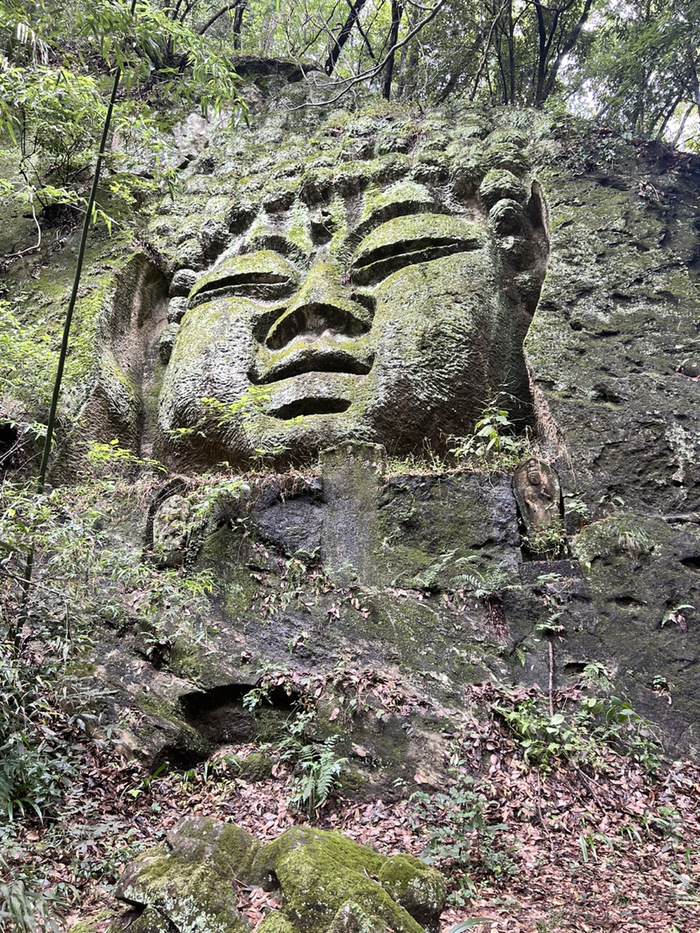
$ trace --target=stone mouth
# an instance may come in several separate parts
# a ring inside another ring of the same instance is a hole
[[[262,367],[258,373],[252,372],[249,377],[251,381],[261,384],[268,384],[311,373],[339,373],[351,375],[367,375],[372,368],[374,361],[374,353],[370,352],[360,356],[335,347],[301,346],[284,355],[282,359],[274,360]]]
[[[268,408],[269,416],[282,420],[289,420],[301,416],[335,414],[347,411],[351,404],[350,400],[339,398],[322,396],[324,397],[303,397]]]
[[[350,409],[358,389],[358,382],[363,379],[356,374],[344,372],[322,372],[310,371],[269,383],[269,394],[265,408],[265,414],[269,417],[281,420],[295,419],[300,416],[321,415],[338,415]]]

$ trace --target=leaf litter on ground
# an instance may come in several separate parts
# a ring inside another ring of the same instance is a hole
[[[543,772],[525,763],[517,742],[496,717],[478,721],[471,719],[451,734],[460,743],[460,767],[473,776],[488,824],[501,827],[494,843],[513,860],[515,871],[494,877],[480,860],[476,844],[474,861],[466,867],[468,886],[458,884],[465,871],[446,859],[443,865],[454,899],[441,917],[443,933],[469,922],[487,933],[599,933],[696,933],[700,923],[700,767],[688,761],[666,765],[654,781],[636,761],[603,747],[595,771],[564,761]],[[147,779],[139,765],[122,761],[111,746],[86,746],[80,779],[67,794],[59,824],[17,823],[16,845],[6,871],[30,870],[74,903],[65,918],[66,924],[97,915],[106,907],[120,909],[112,894],[121,866],[161,840],[167,831],[186,814],[209,816],[237,823],[262,842],[274,838],[288,827],[307,820],[289,804],[295,788],[291,766],[275,761],[272,776],[260,782],[245,779],[226,755],[186,772],[171,771]],[[385,854],[404,852],[419,856],[425,851],[429,827],[422,823],[410,794],[419,787],[411,784],[371,800],[355,801],[336,792],[320,811],[317,825],[346,835]],[[275,896],[238,882],[234,884],[239,907],[254,926],[280,905]],[[252,745],[227,748],[227,752],[242,757],[260,749]],[[95,928],[107,929],[107,919]]]

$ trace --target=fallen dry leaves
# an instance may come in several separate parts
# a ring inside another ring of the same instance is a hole
[[[451,906],[443,913],[443,932],[465,919],[484,918],[476,929],[496,933],[695,933],[700,927],[700,768],[688,762],[671,764],[653,782],[636,762],[606,749],[595,773],[566,763],[543,774],[525,764],[513,739],[495,719],[488,718],[453,734],[461,748],[460,767],[475,776],[489,822],[506,826],[497,834],[497,847],[507,850],[517,869],[512,876],[493,879],[477,861],[468,869],[473,895],[463,906]],[[186,779],[177,772],[145,782],[137,767],[115,760],[106,750],[92,749],[86,756],[82,779],[66,801],[82,831],[62,835],[36,824],[23,830],[22,862],[42,864],[51,884],[74,885],[76,905],[69,921],[93,915],[102,908],[117,906],[110,895],[121,860],[153,845],[186,813],[211,816],[241,825],[262,841],[269,839],[305,817],[290,808],[294,777],[283,763],[275,763],[272,777],[259,783],[247,782],[225,756],[199,768]],[[384,853],[405,852],[420,855],[427,837],[409,795],[416,787],[408,787],[391,798],[354,803],[337,796],[321,812],[319,826],[337,830]],[[239,907],[254,925],[279,904],[274,896],[232,878]],[[446,864],[443,868],[455,888],[461,871]],[[255,746],[241,746],[227,750],[245,757]],[[101,880],[94,881],[95,864],[105,866]]]

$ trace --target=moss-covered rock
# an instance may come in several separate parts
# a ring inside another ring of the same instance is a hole
[[[396,901],[384,885],[372,879],[379,877],[387,862],[385,858],[337,833],[329,833],[307,827],[294,827],[261,849],[255,863],[256,870],[279,882],[284,896],[284,912],[298,928],[316,933],[325,930],[347,902],[357,905],[366,916],[378,918],[389,928],[406,933],[414,933],[421,928],[413,915],[420,912],[422,921],[428,918],[435,923],[444,905],[444,888],[434,879],[426,881],[426,875],[438,875],[432,870],[408,862],[387,872],[388,886],[394,892],[404,894],[405,906]],[[413,902],[408,894],[410,888],[415,896]]]
[[[145,909],[149,916],[142,920],[143,933],[160,928],[156,925],[165,919],[164,929],[175,929],[180,933],[245,933],[250,926],[238,910],[230,879],[236,877],[253,878],[252,867],[259,845],[242,828],[205,818],[189,817],[181,821],[168,835],[165,843],[146,853],[125,870],[117,890],[117,896],[128,903]]]
[[[405,909],[426,929],[436,931],[439,927],[439,917],[445,903],[446,891],[446,883],[444,877],[437,871],[427,866],[417,858],[403,854],[399,854],[390,858],[379,871],[378,878],[383,887],[391,897]]]
[[[140,857],[123,875],[116,895],[131,905],[145,908],[138,921],[140,933],[160,933],[163,918],[179,933],[242,933],[248,925],[235,906],[237,896],[230,882],[234,878],[281,892],[282,909],[269,914],[262,925],[267,933],[368,933],[391,930],[401,933],[421,933],[422,927],[434,931],[445,902],[445,884],[438,872],[409,857],[398,856],[388,859],[338,833],[294,826],[261,848],[244,830],[212,819],[190,817],[181,821],[168,835],[165,843]]]

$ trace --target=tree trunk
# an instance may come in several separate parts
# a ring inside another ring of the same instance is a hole
[[[246,0],[241,0],[234,12],[233,31],[233,40],[234,50],[240,51],[242,42],[242,23],[247,4]]]
[[[342,50],[348,39],[354,26],[367,0],[356,0],[351,6],[350,11],[333,47],[331,48],[324,66],[324,70],[328,76],[332,75]]]
[[[384,69],[381,92],[384,99],[388,101],[391,95],[391,87],[393,78],[395,55],[394,48],[397,42],[401,18],[403,10],[400,0],[392,0],[392,18],[388,43],[390,50]]]

